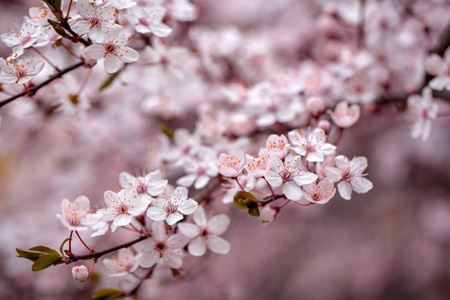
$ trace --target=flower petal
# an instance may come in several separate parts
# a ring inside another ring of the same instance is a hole
[[[201,256],[205,254],[206,250],[206,244],[202,237],[197,237],[197,238],[191,241],[188,246],[188,250],[191,255],[196,256]]]
[[[208,238],[207,242],[208,246],[212,252],[220,254],[227,254],[229,251],[231,247],[229,243],[229,242],[222,238],[214,235],[212,235]]]

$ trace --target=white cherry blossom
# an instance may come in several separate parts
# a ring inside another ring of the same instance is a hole
[[[254,178],[258,178],[263,177],[265,173],[269,168],[269,153],[267,149],[266,148],[262,148],[256,157],[248,155],[247,153],[246,158],[247,165],[246,163],[245,168],[249,174],[251,174]]]
[[[244,153],[240,152],[239,152],[235,155],[230,155],[223,153],[220,154],[217,164],[218,169],[220,174],[226,177],[235,177],[239,174],[241,173],[245,166],[245,164]]]
[[[283,192],[288,199],[295,201],[301,200],[302,194],[300,186],[311,183],[317,180],[318,176],[314,173],[302,171],[303,165],[300,156],[288,155],[284,162],[275,156],[270,157],[270,169],[266,171],[265,178],[271,186],[276,187],[283,185]]]
[[[129,44],[129,38],[124,34],[120,34],[116,36],[107,36],[102,43],[95,44],[91,45],[84,49],[83,53],[87,58],[98,59],[104,58],[104,63],[105,70],[109,73],[113,73],[117,71],[121,66],[122,62],[129,63],[134,62],[139,59],[139,53],[135,50],[125,45]]]
[[[2,58],[0,58],[0,82],[7,83],[12,83],[21,84],[29,82],[32,78],[38,74],[44,67],[44,61],[40,60],[32,58],[33,59],[19,59],[10,61],[6,61]]]
[[[189,215],[193,213],[199,204],[194,200],[188,197],[188,189],[184,187],[177,187],[170,196],[166,199],[153,199],[151,207],[147,211],[147,216],[151,219],[155,221],[159,221],[166,220],[167,224],[172,225],[183,219],[183,215]]]
[[[349,200],[351,199],[352,190],[358,193],[366,193],[373,188],[372,182],[363,177],[368,174],[363,174],[364,170],[368,167],[367,158],[365,157],[354,157],[350,162],[347,157],[340,155],[335,158],[336,167],[326,167],[325,172],[327,177],[334,182],[339,182],[337,185],[340,196],[344,199]]]
[[[79,14],[79,17],[71,27],[77,34],[81,35],[87,33],[88,37],[95,43],[101,43],[109,36],[118,34],[122,30],[122,26],[116,23],[116,14],[115,9],[111,3],[95,2],[92,3],[88,0],[78,0],[76,7]]]
[[[140,176],[136,177],[128,173],[124,172],[120,173],[119,177],[119,181],[122,188],[130,188],[135,189],[137,193],[139,198],[145,198],[149,201],[151,201],[151,196],[155,197],[161,194],[167,186],[168,180],[163,180],[161,174],[159,170],[149,173],[144,176]]]
[[[150,203],[149,199],[141,197],[138,197],[137,190],[131,188],[121,190],[117,193],[110,191],[106,191],[104,194],[104,198],[106,205],[105,209],[101,209],[97,212],[104,215],[103,219],[106,221],[113,221],[114,226],[125,226],[131,223],[133,218],[140,215],[140,214],[144,213]]]
[[[183,165],[184,169],[188,174],[182,177],[177,180],[177,184],[182,186],[189,187],[193,185],[195,189],[201,189],[205,187],[209,182],[211,178],[218,175],[218,170],[216,164],[216,158],[215,153],[211,153],[211,151],[201,151],[203,155],[199,155],[198,157],[194,158],[190,158],[186,159]]]
[[[435,90],[450,90],[450,48],[445,53],[443,58],[436,54],[431,54],[426,60],[426,68],[427,72],[436,77],[431,80],[428,85]]]
[[[334,196],[336,191],[334,187],[334,183],[328,178],[324,178],[317,183],[315,182],[303,186],[303,197],[312,203],[319,204],[325,204]]]
[[[311,132],[309,129],[307,135],[302,128],[300,132],[296,130],[291,131],[288,133],[289,139],[291,142],[291,149],[301,156],[306,156],[306,160],[312,162],[321,162],[324,160],[324,156],[329,154],[333,152],[336,148],[336,146],[326,142],[326,135],[324,130],[320,128],[316,128]]]
[[[85,196],[80,196],[75,199],[73,203],[64,198],[61,205],[62,215],[57,214],[57,216],[60,220],[62,224],[70,230],[77,231],[85,231],[90,226],[94,224],[100,220],[102,216],[95,214],[91,214],[90,205],[89,199]]]
[[[138,7],[138,6],[131,8],[126,16],[130,24],[134,26],[137,32],[145,34],[150,32],[159,37],[166,37],[172,33],[172,29],[168,26],[162,22],[163,19],[166,13],[166,9],[162,6],[158,5],[153,5],[148,7]]]
[[[139,258],[135,256],[131,247],[127,248],[121,249],[118,252],[118,256],[105,259],[103,262],[107,269],[114,272],[111,276],[123,276],[133,272],[139,267]]]
[[[5,45],[12,48],[12,53],[8,59],[8,60],[15,59],[22,55],[24,53],[24,49],[31,47],[37,40],[41,34],[44,30],[44,28],[37,26],[25,21],[21,25],[20,29],[12,30],[12,32],[2,34],[1,38]]]
[[[142,242],[138,243],[134,245],[135,250],[140,254],[139,262],[141,267],[148,268],[161,261],[163,262],[173,269],[179,269],[182,265],[181,249],[189,242],[188,238],[181,234],[167,234],[164,222],[152,222],[152,233],[151,237]]]
[[[195,224],[189,223],[182,223],[178,224],[179,231],[191,240],[188,246],[189,253],[194,256],[202,256],[206,251],[206,245],[213,253],[226,254],[230,251],[230,244],[224,239],[219,236],[225,232],[229,225],[230,219],[227,215],[223,214],[214,216],[208,220],[203,207],[199,206],[192,216]]]
[[[411,131],[410,133],[412,138],[422,138],[423,141],[426,141],[429,137],[431,132],[432,120],[436,118],[438,112],[438,108],[437,104],[433,102],[433,97],[431,89],[429,87],[425,87],[422,92],[422,96],[416,95],[412,95],[408,97],[407,101],[406,116],[407,120],[411,123]]]

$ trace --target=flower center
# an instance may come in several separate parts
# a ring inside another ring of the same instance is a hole
[[[159,241],[157,245],[156,243],[155,249],[160,252],[164,251],[166,249],[166,245],[165,245],[164,241]]]
[[[294,180],[293,179],[293,174],[290,172],[286,170],[283,170],[280,174],[281,178],[286,182]]]

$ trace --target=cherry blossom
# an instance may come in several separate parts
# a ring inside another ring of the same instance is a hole
[[[163,19],[166,13],[166,9],[162,6],[158,5],[154,5],[147,7],[140,7],[136,6],[130,9],[129,10],[126,16],[128,20],[135,28],[137,32],[145,34],[146,33],[152,33],[158,37],[166,37],[172,33],[172,29],[162,22]]]
[[[408,97],[407,102],[406,116],[408,120],[411,124],[411,137],[415,139],[416,138],[420,138],[425,142],[429,137],[431,132],[432,120],[436,118],[438,112],[438,108],[437,104],[433,102],[433,97],[431,89],[427,87],[425,87],[422,92],[422,96],[416,95],[412,95]]]
[[[103,260],[103,262],[106,268],[114,272],[111,276],[123,276],[133,272],[139,267],[139,258],[135,256],[131,247],[126,248],[118,250],[118,256]]]
[[[91,3],[87,0],[78,0],[76,6],[79,16],[75,23],[71,26],[73,30],[80,35],[87,33],[89,38],[96,43],[102,43],[109,36],[113,36],[117,34],[122,30],[122,26],[116,23],[116,16],[115,9],[111,3],[100,3],[95,2]]]
[[[8,59],[8,60],[15,59],[22,55],[24,53],[24,49],[31,47],[36,42],[40,35],[44,30],[42,27],[36,26],[32,24],[27,22],[23,22],[21,27],[17,30],[13,30],[12,32],[2,34],[1,38],[6,46],[12,47],[12,53]]]
[[[330,111],[330,115],[334,123],[341,128],[347,128],[351,126],[357,122],[360,116],[360,108],[358,104],[354,104],[349,107],[348,103],[344,101],[338,103],[334,111]]]
[[[289,150],[289,144],[287,138],[283,135],[280,136],[273,134],[267,138],[266,147],[267,151],[268,150],[270,156],[275,156],[281,159],[283,159],[288,154]]]
[[[68,199],[63,199],[61,206],[62,215],[57,214],[57,216],[60,220],[63,226],[67,227],[69,230],[78,231],[83,231],[87,230],[87,226],[91,226],[100,220],[102,216],[95,214],[91,214],[90,205],[89,199],[85,196],[78,196],[72,204]]]
[[[284,162],[275,156],[270,157],[270,169],[266,171],[265,178],[269,184],[275,187],[283,185],[283,193],[289,200],[297,201],[301,199],[302,195],[300,186],[311,183],[317,180],[318,176],[314,173],[302,171],[303,165],[300,156],[288,155]]]
[[[148,268],[161,261],[174,269],[179,269],[182,265],[181,249],[189,242],[188,238],[181,234],[175,234],[167,233],[164,222],[152,222],[152,233],[151,237],[142,242],[138,243],[134,245],[135,250],[139,253],[140,257],[139,262],[141,267]]]
[[[122,188],[130,188],[135,189],[139,197],[144,197],[150,202],[152,198],[147,195],[153,196],[157,196],[163,192],[167,185],[168,180],[162,179],[161,173],[158,169],[157,171],[149,173],[144,176],[135,177],[132,175],[125,172],[120,173],[119,177],[119,181]]]
[[[193,185],[195,189],[200,189],[205,187],[209,182],[210,178],[214,177],[218,175],[218,170],[216,164],[216,156],[209,151],[202,151],[204,155],[199,156],[194,159],[190,158],[186,159],[183,166],[188,175],[181,177],[177,180],[177,184],[182,186],[189,187]]]
[[[291,149],[301,156],[306,156],[306,160],[312,162],[320,162],[324,160],[324,156],[329,154],[333,152],[337,147],[326,142],[326,136],[324,130],[320,128],[316,128],[311,132],[308,128],[307,136],[303,129],[299,132],[296,130],[291,131],[288,133],[289,139],[291,142]]]
[[[105,209],[100,209],[98,212],[102,214],[105,221],[113,221],[114,226],[125,226],[131,223],[133,218],[145,212],[147,208],[150,203],[149,199],[142,197],[138,197],[137,189],[131,188],[121,190],[117,193],[110,191],[106,191],[104,194],[104,198],[106,205]]]
[[[32,58],[30,59],[21,59],[10,61],[6,61],[2,58],[0,58],[0,82],[7,83],[12,83],[21,84],[29,82],[32,78],[38,74],[44,67],[44,61]]]
[[[429,74],[437,76],[431,80],[428,85],[435,90],[441,90],[445,89],[450,90],[450,49],[447,49],[445,53],[443,58],[436,54],[431,54],[426,60],[426,69]]]
[[[334,183],[328,178],[324,178],[317,183],[315,182],[303,186],[303,197],[307,200],[312,203],[319,204],[325,204],[334,196],[336,191],[334,187]]]
[[[122,62],[128,63],[135,62],[139,57],[139,53],[135,50],[131,48],[126,46],[129,42],[129,38],[124,35],[126,34],[120,34],[116,36],[109,36],[105,37],[103,42],[96,44],[91,45],[83,50],[83,53],[86,57],[94,59],[99,59],[104,58],[104,64],[105,70],[109,73],[113,73],[117,71],[120,67]]]
[[[260,213],[260,217],[259,218],[262,224],[262,226],[265,226],[273,222],[277,214],[277,210],[273,208],[268,204],[259,209]]]
[[[352,190],[358,193],[366,193],[373,188],[373,184],[367,179],[363,177],[368,174],[363,174],[364,170],[368,167],[367,158],[365,157],[354,157],[351,161],[346,157],[342,155],[338,155],[335,160],[336,167],[326,167],[325,172],[327,177],[334,182],[339,182],[337,185],[340,196],[344,199],[349,200],[351,199]]]
[[[203,207],[199,206],[192,216],[195,224],[189,223],[182,223],[178,224],[179,231],[191,240],[188,246],[189,253],[194,256],[201,256],[205,254],[207,245],[212,252],[220,254],[227,254],[230,249],[230,245],[227,241],[220,237],[227,229],[230,223],[230,218],[224,214],[217,215],[212,217],[208,220]]]
[[[258,178],[263,177],[265,173],[269,168],[269,153],[267,149],[268,148],[262,148],[256,157],[248,155],[247,153],[246,157],[246,161],[247,163],[245,167],[245,168],[249,174],[251,174],[253,177]]]
[[[183,219],[183,215],[189,215],[193,213],[199,204],[194,200],[188,197],[188,189],[184,187],[177,187],[170,196],[166,199],[153,199],[152,203],[152,207],[147,210],[147,216],[151,219],[155,221],[159,221],[166,220],[167,224],[172,225]]]
[[[226,177],[235,177],[239,174],[241,173],[245,166],[245,164],[244,153],[240,152],[238,154],[234,155],[230,155],[223,153],[220,154],[217,164],[218,169],[220,174]]]

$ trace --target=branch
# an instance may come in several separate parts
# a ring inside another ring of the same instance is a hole
[[[61,77],[65,74],[84,65],[84,61],[83,61],[68,67],[56,73],[51,77],[47,80],[38,85],[34,86],[27,90],[22,92],[2,101],[0,101],[0,107],[1,107],[13,101],[14,100],[23,96],[29,95],[33,95],[40,89],[50,83],[56,79]]]
[[[135,244],[148,238],[149,238],[149,235],[145,235],[138,238],[129,242],[116,246],[106,250],[85,255],[79,256],[73,255],[75,256],[65,257],[61,258],[59,262],[55,264],[68,264],[82,260],[98,259],[102,256],[121,249],[129,247]]]

